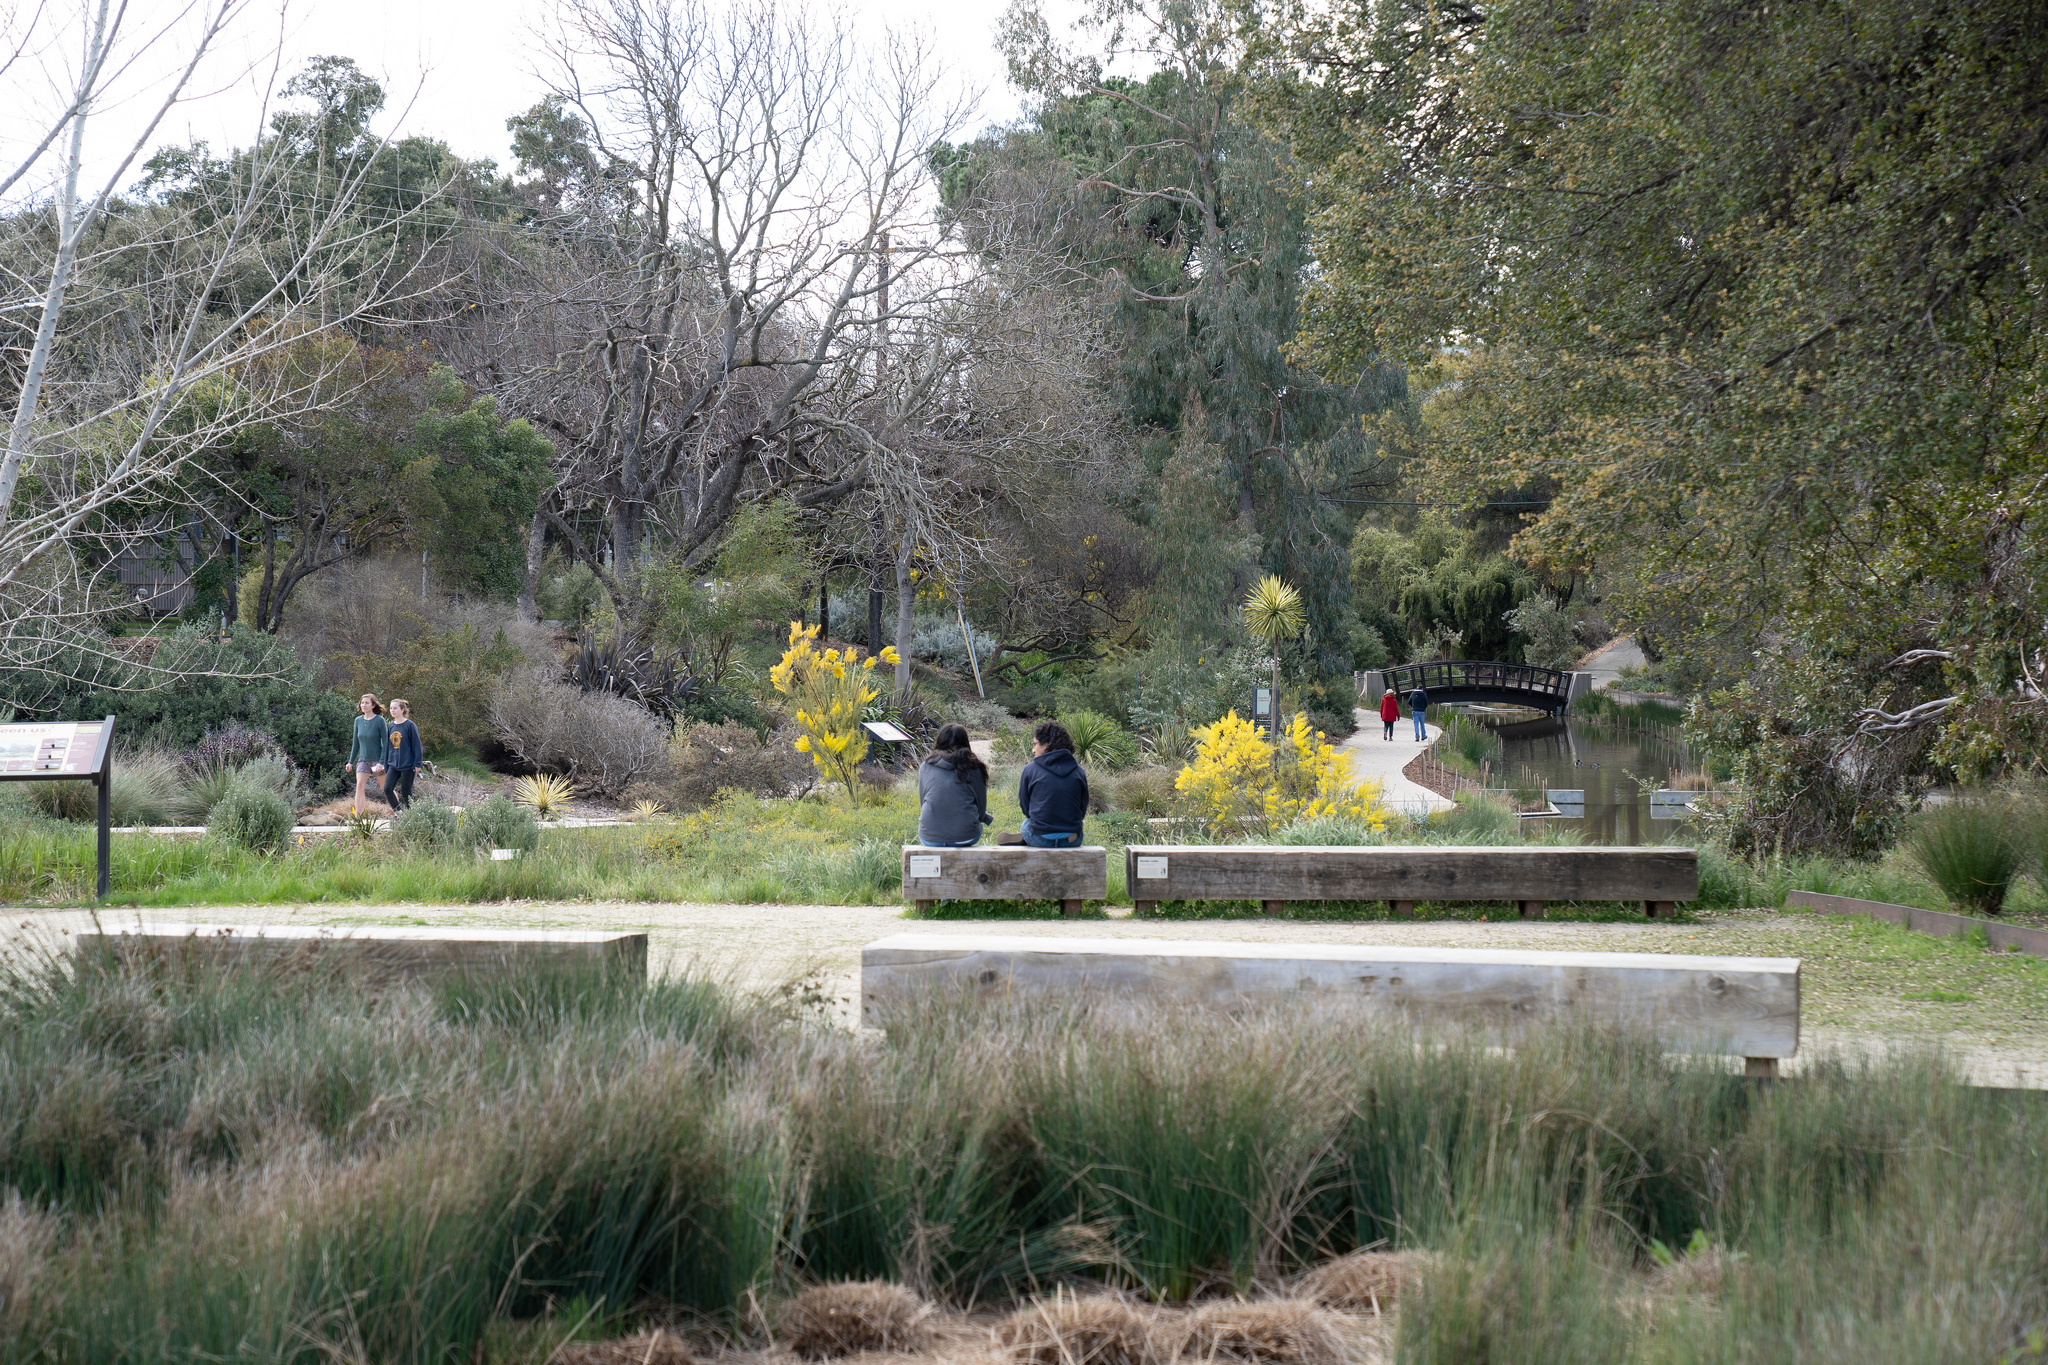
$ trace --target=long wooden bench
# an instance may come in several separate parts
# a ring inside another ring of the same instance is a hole
[[[1107,850],[1099,845],[1070,849],[1044,849],[1015,846],[983,846],[955,849],[903,846],[903,892],[923,913],[937,901],[954,899],[1059,900],[1066,916],[1079,915],[1085,900],[1107,898]]]
[[[1127,886],[1138,914],[1168,900],[1254,900],[1270,915],[1290,901],[1387,900],[1396,914],[1413,915],[1417,901],[1512,901],[1523,918],[1540,918],[1549,901],[1641,901],[1650,918],[1673,916],[1677,903],[1698,897],[1697,853],[1685,847],[1220,846],[1134,845],[1126,849]]]
[[[327,965],[378,978],[442,977],[531,965],[602,968],[645,977],[648,937],[644,932],[390,926],[215,925],[145,922],[79,933],[74,941],[79,952],[108,951],[128,958],[146,955],[202,960],[210,963],[272,966]]]
[[[905,933],[868,943],[862,952],[863,1021],[881,1027],[924,999],[1007,998],[1030,991],[1066,999],[1106,997],[1137,1004],[1191,1004],[1221,1008],[1268,1007],[1307,998],[1321,1005],[1391,1011],[1419,1025],[1451,1023],[1505,1032],[1577,1016],[1650,1028],[1674,1051],[1743,1055],[1748,1074],[1774,1075],[1777,1062],[1798,1050],[1801,963],[1796,959],[1452,948],[952,935]]]

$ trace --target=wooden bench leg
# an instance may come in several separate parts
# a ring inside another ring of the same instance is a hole
[[[1517,907],[1520,918],[1527,919],[1540,919],[1544,917],[1545,911],[1545,902],[1540,900],[1522,900],[1517,902]]]
[[[1394,916],[1412,918],[1417,915],[1416,902],[1412,900],[1392,900],[1388,902],[1391,912]]]
[[[1139,900],[1133,899],[1133,917],[1142,917],[1152,912],[1156,908],[1157,902],[1149,900]]]
[[[1062,915],[1069,918],[1078,917],[1082,912],[1084,902],[1080,899],[1063,899],[1061,903]]]
[[[915,902],[916,911],[919,916],[928,915],[936,903],[934,900],[920,899]]]
[[[1263,900],[1261,904],[1262,912],[1269,917],[1280,917],[1284,914],[1286,902],[1279,900]]]
[[[1646,917],[1654,919],[1661,918],[1675,918],[1676,903],[1671,901],[1644,901]]]
[[[1744,1057],[1744,1073],[1745,1077],[1760,1077],[1775,1078],[1778,1074],[1778,1059],[1773,1057]]]

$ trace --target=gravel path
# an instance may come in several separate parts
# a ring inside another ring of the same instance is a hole
[[[1792,1070],[1828,1054],[1882,1054],[1887,1048],[1942,1048],[1979,1084],[2048,1088],[2048,996],[2031,964],[1985,955],[1924,957],[1872,949],[1868,924],[1806,914],[1742,911],[1702,915],[1695,924],[1536,922],[1337,923],[1255,919],[1188,921],[1078,920],[908,921],[897,906],[519,903],[475,906],[330,906],[217,908],[150,912],[148,919],[214,923],[368,924],[633,929],[649,932],[651,969],[659,974],[688,962],[744,987],[763,988],[807,977],[830,992],[842,1019],[854,1017],[860,945],[896,933],[1227,940],[1269,943],[1355,943],[1800,957],[1802,961],[1802,1048]],[[17,912],[8,935],[12,947],[55,946],[92,921],[80,912]],[[102,919],[111,927],[139,918],[133,911]]]

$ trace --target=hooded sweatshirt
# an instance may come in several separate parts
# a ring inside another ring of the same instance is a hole
[[[918,773],[920,804],[918,836],[925,843],[958,845],[979,837],[982,825],[992,822],[987,812],[987,771],[974,765],[963,771],[952,760],[934,755],[921,763]]]
[[[1053,749],[1041,755],[1025,766],[1020,776],[1018,798],[1020,809],[1036,834],[1081,834],[1088,807],[1089,791],[1086,773],[1069,749]]]

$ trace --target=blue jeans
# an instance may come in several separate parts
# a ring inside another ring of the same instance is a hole
[[[918,842],[922,847],[943,848],[963,848],[976,846],[981,841],[978,833],[974,838],[956,842],[942,842],[927,840],[920,835]]]
[[[1422,711],[1418,710],[1413,713],[1415,736],[1416,741],[1423,741],[1427,739],[1424,714]]]
[[[1030,821],[1025,818],[1020,827],[1021,836],[1026,846],[1040,848],[1077,848],[1081,846],[1081,837],[1079,833],[1040,834],[1033,829]]]

